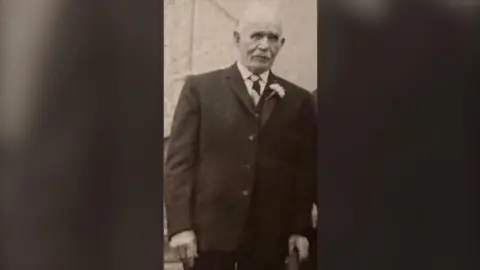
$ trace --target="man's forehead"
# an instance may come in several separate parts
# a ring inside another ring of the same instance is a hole
[[[270,33],[278,35],[281,35],[282,32],[281,25],[277,23],[271,22],[246,22],[243,24],[242,31],[240,32],[247,33],[255,33],[259,32],[266,33]]]

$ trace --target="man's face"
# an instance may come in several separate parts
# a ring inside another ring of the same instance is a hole
[[[240,54],[239,62],[254,73],[262,73],[270,69],[274,62],[275,58],[283,45],[285,40],[281,35],[281,27],[279,23],[273,22],[249,22],[243,24],[239,31],[234,33],[235,42]]]

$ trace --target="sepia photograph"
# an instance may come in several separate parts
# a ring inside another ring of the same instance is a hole
[[[164,252],[165,269],[226,270],[315,269],[316,251],[315,189],[316,173],[316,112],[313,92],[317,89],[317,21],[316,0],[293,1],[285,0],[246,1],[230,0],[166,0],[164,5],[164,129],[165,169],[164,173],[165,233]]]

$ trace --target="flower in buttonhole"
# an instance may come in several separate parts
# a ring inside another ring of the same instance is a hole
[[[271,98],[272,97],[276,94],[277,95],[281,98],[283,98],[285,95],[285,89],[279,84],[275,82],[269,85],[269,88],[273,90],[273,91],[267,99]]]

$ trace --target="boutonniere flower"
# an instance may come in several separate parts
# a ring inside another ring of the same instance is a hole
[[[275,82],[275,83],[270,84],[269,87],[269,88],[274,91],[271,93],[267,99],[268,99],[272,98],[274,95],[278,95],[281,99],[282,98],[284,97],[286,93],[285,94],[285,89],[279,84]]]

